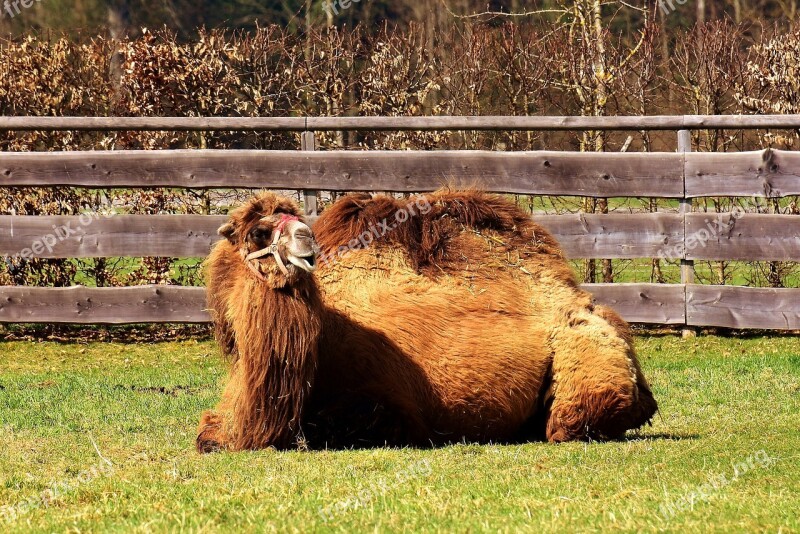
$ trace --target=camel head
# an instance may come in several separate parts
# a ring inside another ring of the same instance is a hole
[[[299,208],[295,202],[270,192],[266,192],[257,196],[230,214],[229,220],[217,230],[232,245],[253,276],[257,279],[273,288],[279,288],[295,282],[316,270],[316,254],[320,252],[310,228],[303,220]]]

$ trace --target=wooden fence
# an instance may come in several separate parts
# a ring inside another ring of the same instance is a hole
[[[692,198],[722,196],[756,196],[772,198],[800,194],[800,153],[775,150],[737,153],[689,153],[688,128],[800,128],[799,115],[777,116],[553,117],[277,118],[58,118],[0,117],[0,130],[274,130],[302,132],[302,151],[190,150],[29,153],[0,153],[0,186],[252,188],[303,189],[309,213],[315,214],[316,190],[422,192],[445,186],[476,186],[503,193],[600,197],[650,197],[680,199],[679,213],[579,214],[537,216],[536,220],[553,233],[569,258],[652,258],[682,248],[682,284],[587,284],[599,302],[613,306],[630,322],[692,326],[779,329],[800,329],[800,289],[771,289],[693,284],[693,260],[755,260],[800,261],[800,217],[787,215],[691,213]],[[314,132],[325,130],[674,130],[679,131],[679,153],[613,153],[446,151],[314,151]],[[44,258],[139,257],[144,256],[203,257],[217,238],[216,229],[225,217],[190,215],[118,215],[81,226],[78,216],[0,216],[0,255],[17,255],[57,226],[84,227],[84,232],[34,254]],[[169,286],[40,288],[0,286],[0,323],[88,323],[207,322],[203,288]],[[721,230],[696,247],[691,242],[716,219]]]

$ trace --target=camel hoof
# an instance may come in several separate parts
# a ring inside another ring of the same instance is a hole
[[[196,445],[197,451],[201,454],[207,454],[221,451],[224,448],[221,443],[218,437],[218,433],[221,425],[217,424],[212,424],[210,425],[205,425],[199,434],[196,439]]]
[[[222,450],[221,445],[216,441],[212,439],[205,439],[202,434],[196,439],[196,446],[198,453],[203,454],[208,454],[218,452]]]
[[[557,431],[548,432],[547,439],[550,443],[563,443],[571,441],[574,441],[575,438],[571,437],[566,431],[562,429],[555,430]]]
[[[220,434],[222,427],[222,420],[220,416],[212,411],[207,411],[201,415],[200,427],[196,441],[196,448],[199,453],[204,454],[212,453],[220,451],[224,448]]]

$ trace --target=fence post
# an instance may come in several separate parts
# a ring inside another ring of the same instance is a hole
[[[304,190],[302,191],[304,202],[304,211],[306,216],[317,217],[317,190]],[[314,131],[304,131],[301,135],[301,151],[316,151],[316,139]]]
[[[684,194],[680,201],[679,212],[683,216],[684,236],[683,257],[680,261],[681,269],[681,284],[685,285],[694,283],[694,261],[686,259],[686,215],[692,212],[692,199],[686,198],[685,187],[685,163],[684,165]],[[691,152],[691,132],[688,130],[678,130],[678,152],[684,153]],[[682,330],[682,338],[694,337],[696,333],[695,329],[688,326],[688,309],[687,294],[685,291],[684,298],[685,324]]]

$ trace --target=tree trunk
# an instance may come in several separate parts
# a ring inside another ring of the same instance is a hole
[[[124,40],[128,37],[128,33],[130,26],[130,6],[128,0],[119,0],[109,3],[107,10],[107,15],[108,29],[114,49],[109,66],[109,79],[114,91],[114,96],[111,102],[116,102],[119,97],[119,93],[121,89],[121,80],[123,73],[123,68],[124,58],[119,46],[119,42]]]
[[[121,40],[126,38],[130,27],[130,6],[128,0],[118,0],[109,4],[107,11],[108,28],[110,35],[113,40]]]

